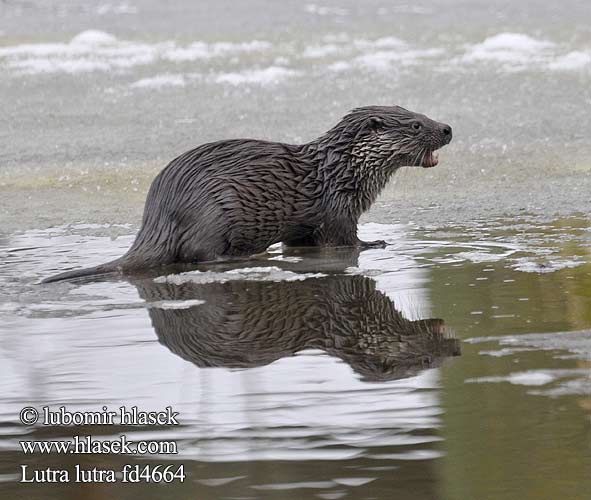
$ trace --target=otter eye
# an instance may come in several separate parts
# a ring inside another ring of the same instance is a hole
[[[412,125],[413,130],[418,131],[422,129],[422,124],[418,122],[414,122]]]
[[[377,117],[371,117],[369,120],[369,127],[375,131],[383,127],[383,120]]]

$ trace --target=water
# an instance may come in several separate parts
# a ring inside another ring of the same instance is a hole
[[[591,244],[590,203],[591,10],[585,0],[567,0],[557,5],[540,1],[311,2],[206,2],[6,0],[0,3],[0,376],[0,496],[8,498],[120,497],[135,498],[278,498],[586,499],[591,487]],[[253,137],[299,143],[319,136],[353,106],[396,103],[453,125],[454,141],[442,151],[438,168],[401,170],[362,222],[360,236],[390,242],[385,250],[302,252],[274,248],[249,262],[202,266],[192,271],[40,286],[40,279],[65,269],[95,265],[121,255],[134,239],[150,180],[170,159],[202,142],[233,137]],[[75,465],[120,470],[126,464],[183,464],[188,478],[172,484],[19,484],[20,467],[74,469]],[[158,411],[170,406],[179,413],[180,426],[24,426],[17,421],[22,407],[63,406],[74,412],[129,407]],[[73,434],[175,441],[179,454],[154,456],[43,454],[23,455],[21,440],[71,439]]]
[[[582,217],[548,222],[529,217],[516,220],[497,219],[454,228],[418,229],[408,225],[364,224],[361,236],[391,241],[386,250],[285,253],[276,247],[253,263],[214,266],[174,275],[40,287],[37,280],[78,257],[99,261],[122,252],[131,237],[90,236],[101,227],[87,226],[21,233],[3,247],[2,364],[2,446],[0,472],[8,496],[24,490],[15,483],[16,465],[74,467],[74,463],[117,469],[137,458],[112,455],[103,457],[23,456],[18,440],[70,438],[71,428],[24,427],[15,420],[22,406],[66,405],[70,411],[97,410],[101,405],[158,410],[170,405],[181,414],[179,428],[78,428],[78,432],[112,437],[125,432],[129,439],[175,440],[180,451],[171,463],[184,463],[190,479],[174,486],[134,486],[132,496],[222,498],[387,498],[394,492],[426,498],[520,498],[533,488],[566,493],[568,498],[585,498],[590,484],[591,451],[589,447],[591,307],[591,226]],[[28,498],[58,497],[72,490],[71,484],[27,488]],[[86,493],[108,484],[80,486]],[[154,457],[155,463],[169,463],[168,458]]]

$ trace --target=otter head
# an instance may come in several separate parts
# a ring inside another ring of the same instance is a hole
[[[397,106],[368,106],[353,110],[345,119],[358,126],[355,149],[370,157],[379,158],[387,168],[396,168],[406,166],[420,166],[426,168],[434,167],[438,162],[436,151],[450,142],[452,138],[452,130],[449,125],[432,120],[424,115],[412,112]]]

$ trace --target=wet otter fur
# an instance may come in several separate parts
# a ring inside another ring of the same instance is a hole
[[[65,272],[46,279],[44,283],[115,272],[128,274],[149,268],[181,263],[192,263],[247,256],[262,252],[278,241],[290,246],[384,246],[384,241],[362,242],[357,238],[357,224],[361,214],[368,210],[395,171],[402,166],[434,167],[438,162],[434,152],[451,141],[452,131],[450,126],[397,106],[368,106],[353,110],[324,135],[306,144],[294,145],[250,139],[226,140],[202,145],[177,157],[155,178],[148,193],[141,228],[131,248],[119,259],[91,268]]]

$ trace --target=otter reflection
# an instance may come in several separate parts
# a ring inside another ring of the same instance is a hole
[[[343,360],[366,381],[382,381],[411,376],[424,368],[438,365],[445,357],[460,355],[459,341],[447,335],[442,319],[407,320],[395,307],[392,301],[377,289],[374,280],[362,276],[330,275],[301,281],[235,281],[208,283],[185,282],[181,284],[157,283],[151,280],[136,283],[141,297],[148,302],[202,300],[204,304],[181,308],[149,307],[149,314],[160,342],[176,354],[200,367],[250,368],[264,365],[306,349],[320,349]]]

